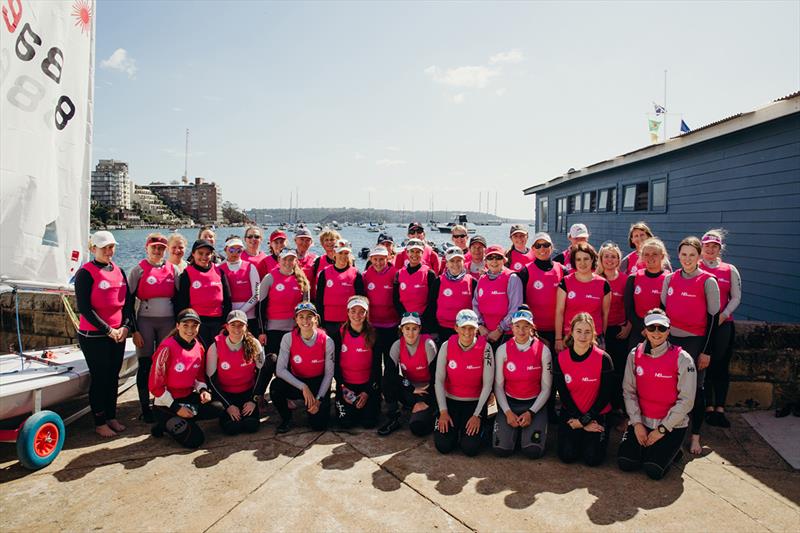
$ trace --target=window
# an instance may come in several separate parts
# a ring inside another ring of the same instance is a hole
[[[539,199],[538,203],[537,216],[537,221],[538,231],[548,231],[548,197],[544,197]]]
[[[581,194],[576,194],[569,197],[569,214],[581,212]]]
[[[601,212],[616,212],[616,188],[608,188],[599,191],[597,194],[597,200],[596,211]]]
[[[623,193],[623,210],[630,211],[648,211],[649,193],[649,182],[640,182],[642,183],[633,184],[624,186]]]
[[[583,212],[593,212],[597,211],[597,191],[592,191],[583,193]]]
[[[557,199],[556,229],[557,232],[566,233],[567,204],[567,200],[566,196],[561,198]]]
[[[651,210],[665,210],[667,197],[666,194],[666,180],[660,179],[652,182],[652,195]]]

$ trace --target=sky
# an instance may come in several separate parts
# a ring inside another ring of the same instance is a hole
[[[404,2],[112,1],[100,0],[96,8],[96,79],[93,159],[125,160],[136,184],[179,179],[184,173],[185,130],[190,129],[189,177],[201,176],[222,186],[223,198],[243,208],[286,207],[296,190],[301,207],[363,207],[402,209],[484,210],[489,192],[489,211],[505,217],[532,218],[534,201],[521,190],[564,173],[650,144],[647,123],[655,102],[666,107],[668,135],[677,135],[681,118],[692,128],[761,106],[800,88],[800,2]]]

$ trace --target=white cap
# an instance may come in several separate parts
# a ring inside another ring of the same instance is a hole
[[[458,327],[470,326],[479,327],[477,314],[473,310],[469,309],[463,309],[457,313],[455,322]]]
[[[459,258],[464,259],[464,253],[460,248],[456,246],[457,247],[452,247],[448,248],[445,254],[446,261],[449,261],[454,258]]]
[[[226,322],[229,323],[236,322],[240,322],[245,324],[249,323],[247,318],[246,313],[240,310],[233,310],[228,314]]]
[[[294,256],[292,257],[297,257],[297,252],[293,249],[287,247],[282,249],[279,255],[280,260],[281,259],[287,257]]]
[[[225,243],[225,248],[236,246],[238,246],[244,248],[244,243],[238,238],[234,238],[232,239],[231,239]]]
[[[581,223],[577,223],[570,226],[569,237],[574,238],[579,238],[584,237],[588,238],[590,234],[585,224]]]
[[[383,246],[375,246],[369,253],[369,257],[377,256],[381,256],[388,257],[389,254],[387,249]]]
[[[651,313],[646,315],[644,319],[644,326],[657,325],[661,325],[670,328],[670,321],[668,317],[664,314],[658,313]]]
[[[535,234],[535,235],[532,242],[534,243],[540,240],[542,240],[551,244],[552,245],[553,244],[552,240],[550,236],[547,232],[539,232]]]
[[[415,324],[421,327],[421,319],[417,314],[405,313],[401,319],[400,323],[400,327],[406,324]]]
[[[102,248],[111,244],[118,244],[111,232],[103,230],[95,232],[90,239],[92,245],[97,247]]]
[[[337,242],[334,249],[335,253],[344,252],[352,252],[351,246],[349,242],[350,241],[343,240],[344,239],[337,241]]]
[[[425,244],[422,240],[418,239],[410,239],[407,243],[405,249],[406,247],[406,250],[416,249],[423,250],[423,252],[425,248]]]
[[[347,308],[348,310],[354,307],[359,306],[363,307],[365,310],[369,310],[369,302],[367,298],[363,296],[358,295],[350,297],[347,303]]]

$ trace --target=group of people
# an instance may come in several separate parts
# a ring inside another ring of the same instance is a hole
[[[126,429],[116,418],[117,379],[126,337],[132,332],[139,359],[138,387],[142,413],[156,437],[166,433],[186,447],[198,447],[205,439],[197,420],[217,417],[225,434],[258,431],[266,390],[280,418],[277,432],[290,431],[293,410],[304,409],[312,429],[326,429],[332,415],[340,427],[376,428],[381,436],[400,429],[407,410],[409,430],[418,437],[433,433],[436,450],[476,455],[488,443],[499,456],[517,451],[536,459],[545,452],[549,424],[557,424],[557,450],[562,461],[597,465],[606,458],[609,433],[614,422],[623,433],[617,460],[623,471],[642,467],[651,478],[661,478],[680,452],[686,431],[691,430],[690,452],[701,453],[701,423],[729,426],[724,413],[733,336],[733,312],[741,300],[741,279],[735,267],[721,260],[725,231],[716,229],[682,240],[677,249],[680,267],[673,271],[665,246],[643,221],[630,226],[627,255],[612,241],[593,247],[585,224],[573,224],[568,235],[570,246],[555,256],[550,235],[537,232],[530,241],[526,226],[512,225],[508,250],[454,225],[451,245],[441,258],[426,241],[423,225],[412,222],[404,248],[398,252],[390,235],[381,234],[362,272],[355,265],[351,244],[329,228],[318,235],[324,254],[311,253],[312,236],[305,228],[296,231],[292,249],[283,230],[271,232],[268,251],[261,251],[262,230],[254,225],[225,241],[222,254],[216,253],[216,236],[212,228],[202,228],[186,262],[182,254],[188,243],[179,235],[150,234],[145,242],[146,257],[126,275],[112,260],[116,243],[112,234],[101,230],[92,236],[93,261],[84,265],[74,280],[81,319],[79,340],[92,374],[90,402],[98,435],[110,437]],[[498,411],[492,422],[487,410],[494,401]]]

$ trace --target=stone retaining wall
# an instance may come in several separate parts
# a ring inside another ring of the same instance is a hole
[[[760,322],[736,322],[736,343],[730,368],[732,380],[728,400],[731,407],[763,409],[773,407],[776,401],[786,397],[798,398],[798,382],[800,374],[800,324],[768,324]],[[49,346],[76,343],[75,331],[63,306],[60,296],[51,294],[20,294],[19,314],[24,349],[39,349]],[[8,293],[0,295],[0,354],[18,350],[14,302],[14,294]],[[70,297],[73,309],[77,310],[74,297]]]

